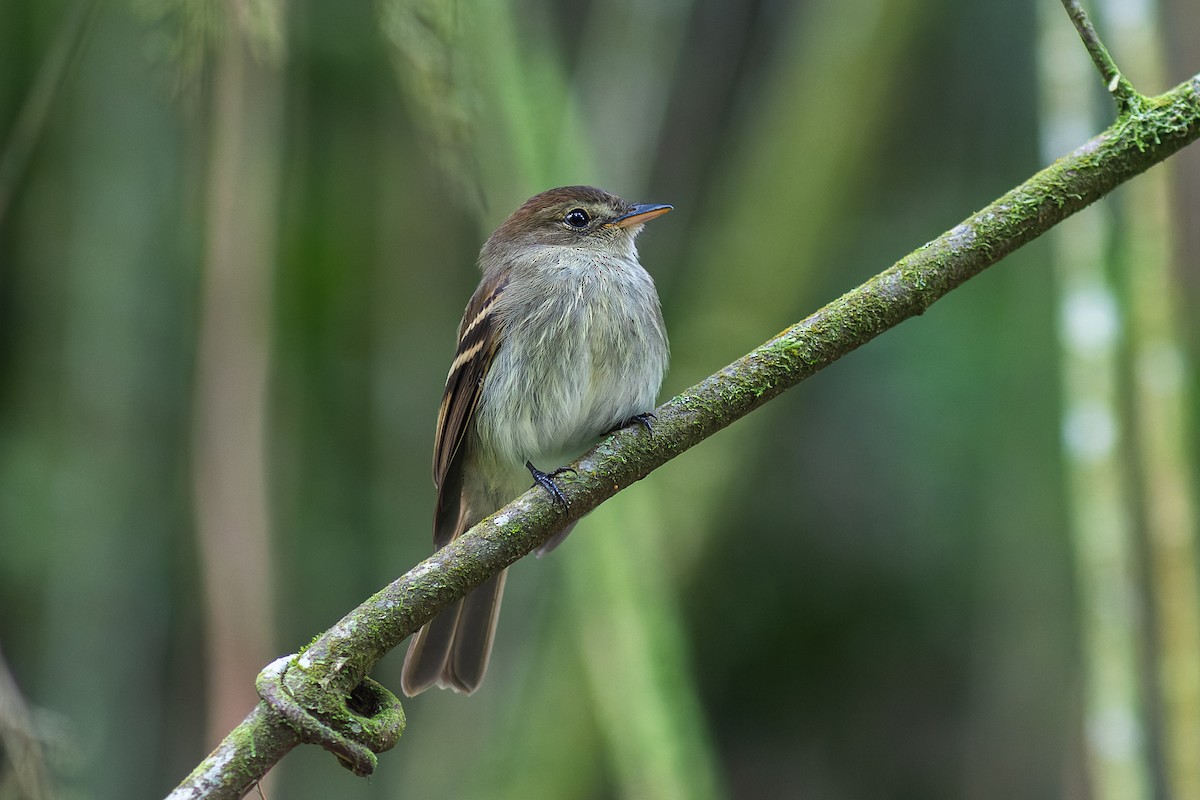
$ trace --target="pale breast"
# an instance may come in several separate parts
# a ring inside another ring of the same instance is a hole
[[[667,342],[657,296],[651,278],[635,263],[632,271],[627,264],[593,264],[591,269],[556,283],[550,290],[510,295],[502,343],[485,380],[476,417],[476,431],[482,445],[500,460],[519,465],[528,460],[551,469],[574,457],[595,438],[633,416],[652,410],[667,364]]]

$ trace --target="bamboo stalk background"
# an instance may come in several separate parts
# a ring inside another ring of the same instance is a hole
[[[0,192],[8,199],[0,224],[0,638],[56,784],[72,796],[125,798],[166,793],[208,749],[202,719],[227,717],[216,698],[246,696],[246,679],[216,678],[208,663],[242,661],[242,672],[304,645],[355,603],[429,554],[429,454],[437,402],[481,239],[522,199],[550,184],[588,182],[677,209],[638,242],[661,291],[675,353],[664,400],[949,227],[1110,124],[1110,108],[1039,157],[1038,70],[1038,31],[1063,37],[1053,54],[1082,59],[1081,87],[1051,110],[1103,92],[1064,14],[1044,3],[935,5],[908,0],[583,5],[383,0],[377,3],[98,3],[69,60],[53,44],[80,3],[0,3]],[[1182,312],[1196,304],[1195,259],[1187,246],[1162,254],[1162,236],[1191,237],[1186,207],[1167,187],[1195,184],[1194,153],[1184,151],[1119,191],[1103,212],[1112,244],[1035,244],[765,409],[670,463],[589,517],[553,557],[516,564],[489,684],[469,701],[441,692],[405,704],[410,728],[368,782],[355,780],[314,747],[283,758],[275,791],[291,797],[973,796],[1187,796],[1194,577],[1194,362],[1200,342]],[[1059,246],[1077,260],[1115,257],[1093,310],[1115,306],[1116,349],[1066,382],[1055,337],[1060,311],[1049,262]],[[1071,463],[1060,449],[1061,387],[1091,384],[1114,415],[1116,461]],[[1116,17],[1095,18],[1136,89],[1162,89],[1134,56],[1171,57],[1166,84],[1196,71],[1180,32],[1193,4],[1176,0],[1164,8],[1175,44],[1122,38]],[[1084,759],[1085,680],[1115,665],[1118,726],[1113,764]],[[1103,583],[1074,543],[1116,521],[1132,539],[1110,540]],[[238,55],[249,80],[229,82],[229,20],[253,42]],[[394,686],[399,658],[384,658],[373,674]],[[204,605],[205,592],[225,604],[224,624]],[[242,93],[241,112],[223,115],[221,102]]]

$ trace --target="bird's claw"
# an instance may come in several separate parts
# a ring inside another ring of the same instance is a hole
[[[650,421],[657,421],[656,415],[649,412],[634,415],[611,429],[606,433],[611,434],[630,426],[636,423],[642,426],[648,433],[653,434],[653,428]]]
[[[640,424],[648,433],[653,434],[653,428],[650,421],[657,421],[656,415],[651,412],[634,414],[626,424],[627,425],[635,423]]]
[[[569,508],[569,504],[565,495],[555,482],[553,478],[566,473],[577,474],[574,469],[567,467],[558,468],[549,473],[545,473],[539,470],[527,461],[525,465],[536,483],[548,492],[565,510]]]

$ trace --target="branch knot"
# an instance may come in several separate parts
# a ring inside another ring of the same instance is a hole
[[[396,744],[405,727],[405,716],[399,700],[378,682],[366,677],[345,697],[333,696],[317,685],[317,681],[305,678],[305,685],[314,687],[320,702],[312,705],[302,704],[283,680],[296,657],[290,655],[279,658],[261,671],[256,681],[257,692],[268,708],[296,732],[301,741],[319,745],[335,755],[343,765],[359,776],[371,775],[377,766],[376,754],[386,751]]]

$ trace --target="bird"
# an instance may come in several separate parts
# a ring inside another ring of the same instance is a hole
[[[634,241],[645,223],[672,210],[671,204],[628,203],[612,193],[590,186],[563,186],[534,195],[509,216],[483,244],[478,262],[483,277],[465,309],[437,418],[433,463],[436,501],[433,524],[434,549],[442,547],[526,490],[531,478],[565,507],[566,499],[554,480],[569,469],[542,472],[535,464],[560,465],[609,432],[637,422],[649,429],[652,410],[669,362],[669,345],[655,282],[641,264]],[[413,637],[404,660],[401,685],[406,695],[414,696],[435,685],[469,695],[480,687],[490,659],[506,576],[503,570],[439,614]],[[538,549],[539,556],[561,543],[573,524]]]

